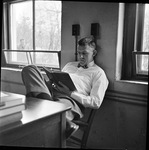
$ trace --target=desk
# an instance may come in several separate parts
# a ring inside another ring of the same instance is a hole
[[[66,146],[65,132],[66,126],[66,111],[71,109],[71,107],[60,103],[51,101],[33,98],[26,98],[26,109],[22,111],[23,115],[23,117],[20,121],[0,128],[0,145],[5,146],[11,146],[40,147],[58,147],[62,148]]]

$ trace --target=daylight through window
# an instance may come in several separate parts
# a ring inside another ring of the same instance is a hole
[[[145,13],[144,22],[143,35],[142,50],[144,52],[149,52],[149,4],[146,4],[145,7]],[[149,55],[143,55],[141,59],[141,63],[140,72],[145,72],[147,75],[148,73],[149,57]]]
[[[38,65],[42,65],[52,67],[54,66],[59,68],[60,66],[59,61],[57,60],[61,59],[56,57],[61,56],[58,54],[61,50],[61,1],[42,1],[38,0],[38,1],[34,0],[36,1],[13,2],[5,2],[7,3],[8,11],[5,12],[8,14],[3,17],[8,21],[3,23],[5,28],[7,26],[8,31],[7,32],[9,38],[6,39],[8,44],[8,46],[5,45],[4,48],[5,50],[4,55],[6,58],[6,62],[9,64],[16,64],[25,65],[31,63],[31,62]],[[9,52],[5,52],[8,48]]]

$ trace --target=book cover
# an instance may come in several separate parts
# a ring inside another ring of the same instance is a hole
[[[0,91],[2,92],[0,94],[1,102],[4,103],[1,107],[0,105],[0,110],[6,108],[18,105],[23,104],[25,104],[25,96],[24,95],[12,93]]]
[[[21,120],[23,116],[21,111],[18,112],[13,114],[12,114],[2,117],[0,117],[0,127],[13,123],[17,121],[20,121]]]
[[[11,114],[16,113],[25,109],[25,105],[24,104],[20,104],[22,105],[19,105],[11,107],[5,108],[0,110],[0,117],[3,117]]]
[[[46,69],[48,68],[43,67],[43,68],[47,75],[50,80],[51,80],[58,85],[61,86],[58,82],[60,81],[61,82],[68,87],[71,91],[75,91],[76,89],[76,88],[69,74],[65,72],[57,71],[53,71]]]

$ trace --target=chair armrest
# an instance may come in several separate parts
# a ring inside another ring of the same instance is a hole
[[[87,127],[88,125],[89,124],[85,122],[80,120],[74,120],[73,122],[78,125],[83,127]]]

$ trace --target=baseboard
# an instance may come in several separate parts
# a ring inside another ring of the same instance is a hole
[[[136,94],[129,93],[117,91],[111,90],[107,90],[106,95],[105,93],[105,97],[106,99],[120,102],[132,104],[138,105],[147,106],[147,98],[148,100],[147,96]]]

